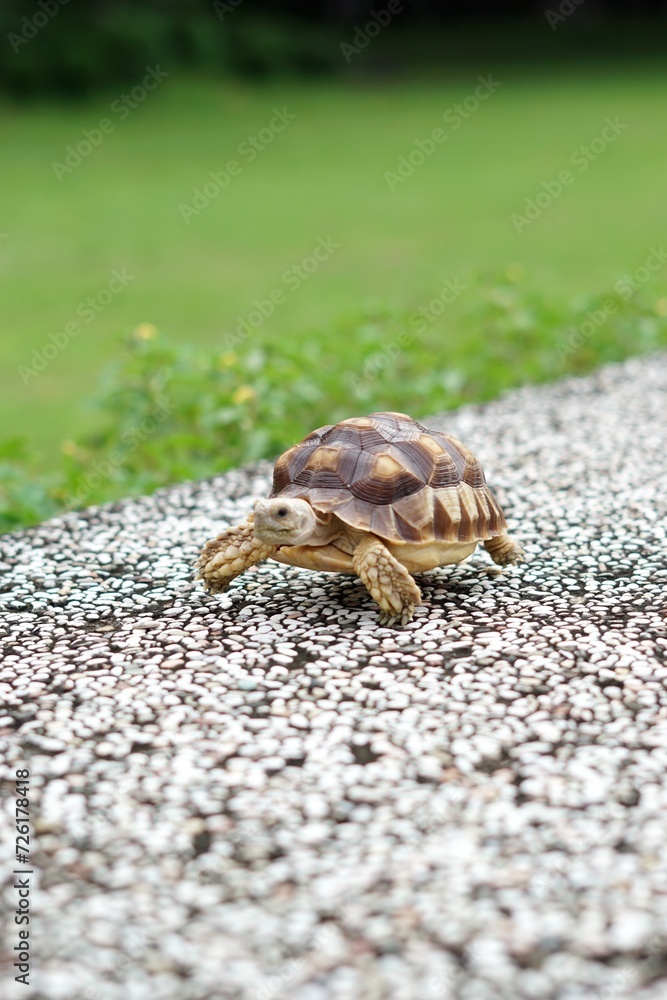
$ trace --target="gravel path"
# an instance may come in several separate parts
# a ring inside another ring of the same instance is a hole
[[[11,981],[1,995],[69,1000],[385,1000],[496,1000],[667,998],[667,460],[667,356],[607,368],[593,377],[519,391],[489,406],[468,408],[429,423],[451,430],[478,454],[530,561],[500,573],[482,552],[463,565],[423,577],[425,602],[406,629],[379,628],[375,607],[358,580],[266,564],[241,577],[224,597],[210,597],[190,582],[190,567],[201,544],[225,523],[239,520],[269,484],[268,464],[61,518],[0,540],[1,740],[3,778],[28,765],[34,834],[31,941],[33,990]],[[12,920],[13,801],[5,796],[2,837],[5,912]]]

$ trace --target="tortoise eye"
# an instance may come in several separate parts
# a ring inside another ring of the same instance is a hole
[[[285,517],[286,516],[288,512],[286,508],[282,507],[277,510],[277,516],[281,517]]]

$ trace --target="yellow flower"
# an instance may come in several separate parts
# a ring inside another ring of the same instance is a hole
[[[232,402],[236,405],[240,405],[255,398],[256,396],[255,390],[251,387],[247,385],[242,385],[232,394]]]
[[[667,316],[667,298],[664,297],[657,300],[655,304],[655,311],[657,315],[662,317]]]
[[[526,270],[522,264],[518,263],[510,263],[506,269],[505,274],[508,281],[514,284],[520,283],[525,278]]]
[[[86,455],[85,451],[78,446],[77,443],[72,440],[67,439],[61,442],[61,449],[62,453],[69,457],[80,460],[85,459]]]
[[[158,334],[158,329],[154,324],[148,323],[139,323],[133,331],[134,338],[141,340],[148,340],[155,339]]]
[[[227,352],[222,354],[219,359],[219,363],[221,367],[231,367],[238,361],[238,357],[235,353],[231,352]]]

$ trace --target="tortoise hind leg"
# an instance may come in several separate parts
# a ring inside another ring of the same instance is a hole
[[[494,562],[500,565],[506,565],[510,563],[518,563],[524,561],[524,551],[517,541],[506,532],[504,532],[494,537],[483,542],[484,546],[489,553]]]
[[[252,565],[268,558],[276,551],[276,547],[261,542],[255,537],[252,513],[245,523],[228,528],[215,538],[208,541],[204,547],[196,563],[197,579],[202,579],[206,590],[211,593],[223,593],[235,577],[242,573]]]
[[[421,593],[414,580],[405,568],[399,563],[380,539],[372,535],[366,535],[358,542],[353,555],[354,570],[366,587],[372,597],[380,607],[383,613],[380,618],[382,624],[392,624],[398,620],[404,625],[412,618],[416,606],[421,605]]]

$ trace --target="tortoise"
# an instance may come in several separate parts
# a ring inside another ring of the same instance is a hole
[[[383,624],[408,623],[422,595],[411,574],[462,561],[482,542],[494,561],[501,565],[523,561],[521,546],[508,534],[505,517],[487,483],[480,463],[464,445],[446,433],[428,429],[404,413],[380,412],[318,428],[284,453],[275,464],[272,493],[268,499],[258,500],[244,524],[230,527],[205,545],[197,562],[198,575],[210,593],[224,592],[232,580],[255,563],[271,558],[282,563],[314,570],[357,574],[382,611]]]

